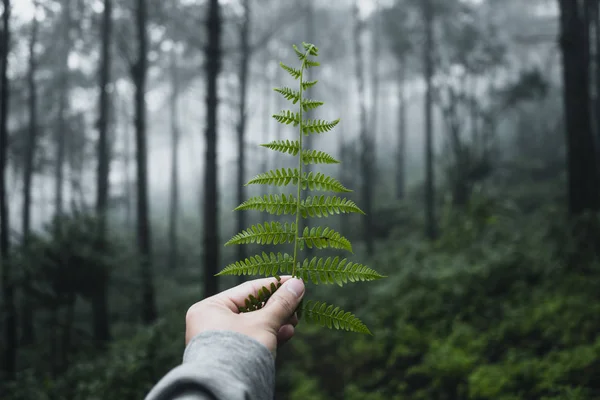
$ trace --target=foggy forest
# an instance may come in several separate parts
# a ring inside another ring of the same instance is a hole
[[[354,243],[352,261],[373,267],[386,278],[343,288],[333,285],[310,285],[307,294],[350,310],[369,326],[372,336],[328,329],[300,320],[294,338],[277,352],[276,399],[348,400],[517,400],[600,399],[600,0],[0,0],[0,399],[87,400],[142,399],[163,375],[180,363],[184,348],[185,315],[190,305],[254,277],[217,275],[225,266],[263,252],[259,245],[223,246],[237,232],[264,221],[284,221],[285,216],[233,210],[250,197],[282,192],[281,188],[246,185],[249,180],[264,172],[298,165],[292,156],[268,150],[260,144],[297,138],[297,131],[272,117],[291,104],[274,88],[294,83],[281,65],[298,62],[292,45],[313,44],[319,48],[319,68],[310,69],[310,78],[318,81],[308,95],[325,105],[309,112],[310,118],[341,121],[332,131],[306,137],[305,146],[330,153],[340,164],[306,166],[308,171],[326,173],[354,190],[343,195],[360,206],[364,214],[336,214],[320,219]],[[305,248],[306,257],[314,257],[320,249]]]

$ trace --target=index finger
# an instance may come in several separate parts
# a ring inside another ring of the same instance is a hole
[[[225,305],[235,313],[239,313],[239,308],[245,306],[245,301],[249,295],[258,296],[258,292],[263,286],[268,288],[273,283],[277,284],[277,279],[273,277],[266,278],[251,280],[212,296],[211,299],[219,302]],[[282,284],[293,276],[280,276],[280,283]]]

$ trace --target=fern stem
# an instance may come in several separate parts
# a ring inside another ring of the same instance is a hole
[[[307,58],[310,53],[310,47],[306,52],[300,69],[299,86],[299,142],[298,163],[298,167],[299,175],[298,173],[296,208],[296,215],[294,249],[293,259],[292,276],[295,277],[295,271],[298,260],[297,255],[298,255],[299,231],[301,200],[302,177],[303,171],[303,161],[302,157],[303,143],[303,109],[302,105],[303,93],[303,71],[304,73]]]

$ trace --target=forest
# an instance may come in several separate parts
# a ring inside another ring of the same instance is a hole
[[[0,398],[4,400],[77,400],[142,399],[163,375],[182,362],[186,310],[196,302],[252,277],[215,276],[227,265],[260,253],[259,245],[223,246],[234,234],[265,219],[257,212],[232,212],[248,198],[278,191],[244,184],[266,170],[293,167],[292,159],[259,146],[274,140],[294,140],[295,131],[272,118],[288,104],[273,88],[290,83],[280,64],[298,61],[291,45],[318,45],[320,68],[310,69],[310,79],[319,80],[309,95],[327,106],[309,112],[311,119],[341,119],[334,131],[307,137],[305,145],[334,155],[341,163],[307,168],[329,174],[355,190],[347,194],[366,214],[330,216],[330,225],[354,243],[353,260],[373,267],[387,278],[344,289],[332,284],[307,287],[310,297],[337,303],[367,323],[373,336],[326,329],[300,321],[294,338],[277,352],[276,399],[285,400],[517,400],[600,399],[600,0],[0,0]]]

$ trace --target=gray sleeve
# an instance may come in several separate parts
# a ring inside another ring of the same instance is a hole
[[[239,333],[227,331],[210,331],[198,335],[191,340],[185,350],[182,364],[172,370],[160,380],[147,396],[145,400],[272,400],[274,395],[275,367],[274,359],[270,351],[264,346],[250,337]]]

